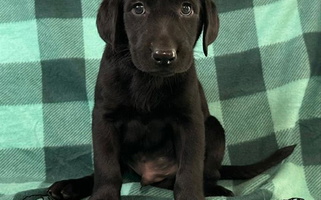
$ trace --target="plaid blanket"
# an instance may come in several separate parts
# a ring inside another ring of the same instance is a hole
[[[209,49],[209,56],[205,57],[202,52],[201,42],[196,43],[195,54],[199,77],[204,87],[212,114],[220,120],[226,129],[227,147],[224,164],[236,164],[241,165],[257,161],[281,147],[294,144],[298,144],[294,153],[281,164],[250,180],[240,181],[220,181],[219,183],[234,191],[237,196],[230,199],[241,200],[252,200],[266,199],[281,200],[296,197],[308,200],[321,198],[321,24],[321,0],[216,0],[221,22],[219,37]],[[36,199],[42,196],[50,184],[57,180],[80,177],[92,173],[91,120],[91,112],[93,105],[93,89],[104,44],[98,36],[95,25],[95,17],[100,0],[1,0],[0,15],[0,199]],[[149,187],[140,188],[136,178],[127,177],[121,191],[123,199],[173,199],[172,191]],[[227,199],[224,197],[211,197],[207,199]]]

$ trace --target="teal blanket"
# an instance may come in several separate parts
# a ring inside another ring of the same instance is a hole
[[[298,144],[293,154],[281,164],[252,179],[243,181],[220,181],[219,183],[234,191],[236,197],[226,199],[245,200],[282,200],[296,197],[308,200],[321,200],[321,0],[215,0],[219,10],[220,24],[219,37],[209,49],[209,56],[205,57],[202,52],[201,41],[196,44],[195,55],[199,78],[204,86],[211,113],[221,121],[226,130],[227,146],[224,164],[242,165],[257,161],[284,146]],[[101,0],[0,0],[0,199],[30,200],[39,198],[44,195],[47,187],[57,180],[80,177],[92,173],[91,120],[91,112],[93,105],[93,89],[104,45],[97,33],[95,25],[95,15]],[[126,177],[121,193],[124,199],[173,199],[172,191],[149,187],[141,189],[137,179],[132,177]],[[222,200],[226,197],[209,197],[208,199]]]

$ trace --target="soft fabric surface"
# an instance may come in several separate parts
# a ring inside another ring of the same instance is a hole
[[[228,145],[224,163],[241,165],[257,161],[281,147],[294,144],[298,144],[293,154],[281,164],[250,180],[242,181],[220,181],[220,183],[234,191],[237,197],[227,199],[244,200],[252,200],[266,199],[280,200],[298,197],[308,200],[321,199],[321,26],[321,0],[217,0],[221,23],[219,37],[209,49],[209,57],[204,57],[200,41],[195,50],[195,54],[199,77],[204,86],[211,111],[225,126]],[[46,188],[56,180],[80,177],[92,173],[91,124],[91,112],[93,105],[93,89],[104,43],[98,36],[95,25],[95,16],[100,0],[1,0],[0,13],[0,199],[37,199],[41,196],[29,196],[45,194]],[[172,191],[148,187],[141,189],[137,180],[129,177],[122,189],[123,199],[173,199]],[[224,196],[207,199],[226,199]]]

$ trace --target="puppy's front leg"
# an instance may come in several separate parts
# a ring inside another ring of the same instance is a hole
[[[203,187],[203,167],[204,163],[205,141],[205,131],[204,124],[200,119],[204,118],[201,115],[197,120],[193,119],[188,122],[184,122],[180,128],[178,132],[177,138],[175,142],[176,148],[176,152],[179,164],[179,168],[176,177],[176,181],[174,187],[174,195],[176,200],[204,200]]]
[[[100,109],[94,108],[93,119],[93,138],[94,160],[94,184],[93,193],[90,199],[93,200],[103,199],[106,200],[120,200],[120,191],[122,182],[122,178],[119,160],[119,154],[120,150],[119,139],[116,133],[114,125],[110,122],[105,119],[102,114]]]

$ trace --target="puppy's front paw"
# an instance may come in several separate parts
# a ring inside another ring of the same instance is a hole
[[[120,188],[116,187],[114,186],[116,185],[104,185],[99,187],[95,190],[92,195],[89,199],[90,200],[120,200]]]
[[[102,194],[97,194],[99,195],[94,195],[89,198],[89,200],[120,200],[120,197],[118,195]]]

